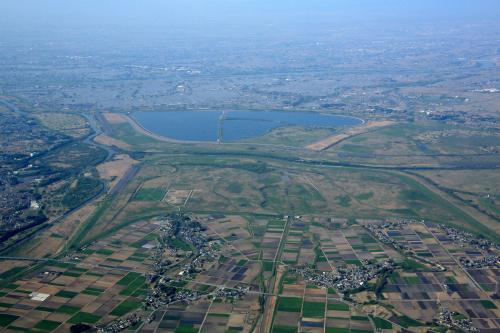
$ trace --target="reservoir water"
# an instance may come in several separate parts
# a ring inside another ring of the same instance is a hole
[[[261,136],[275,128],[283,126],[324,127],[354,126],[362,123],[361,119],[345,116],[332,115],[313,112],[260,111],[165,111],[163,112],[135,112],[131,114],[132,118],[145,129],[155,134],[181,141],[198,141],[213,142],[219,140],[229,142],[245,140]]]

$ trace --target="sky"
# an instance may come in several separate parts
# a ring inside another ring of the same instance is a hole
[[[286,34],[290,35],[322,32],[330,28],[348,28],[362,26],[376,26],[380,29],[391,29],[405,24],[415,26],[431,23],[445,26],[450,23],[464,25],[485,22],[497,22],[500,15],[500,0],[495,0],[0,0],[0,41],[23,33],[42,37],[58,35],[63,38],[67,36],[66,32],[85,32],[89,37],[106,34],[112,32],[124,38],[129,34],[138,36],[152,34],[158,31],[175,35],[189,34],[201,37],[210,34],[214,36],[256,34]]]
[[[373,20],[392,21],[415,19],[425,20],[430,19],[456,19],[473,20],[498,19],[500,12],[500,1],[495,0],[319,0],[1,0],[0,5],[1,18],[0,27],[9,28],[38,29],[48,27],[80,27],[124,25],[133,26],[152,26],[156,25],[169,26],[187,25],[203,27],[205,25],[223,25],[229,23],[238,23],[249,25],[265,22],[289,23],[294,20],[311,21],[315,18],[328,17],[340,22]]]

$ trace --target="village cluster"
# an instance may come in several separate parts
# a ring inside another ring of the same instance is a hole
[[[475,333],[480,331],[477,328],[473,326],[471,320],[466,318],[461,318],[459,314],[451,311],[446,308],[441,308],[439,315],[438,323],[450,329],[455,329],[467,333]]]
[[[494,247],[498,248],[498,244],[494,244],[489,240],[465,231],[452,227],[446,225],[440,224],[439,227],[446,233],[447,237],[454,241],[480,250],[487,251]]]
[[[160,234],[154,256],[154,261],[152,272],[149,276],[154,285],[153,289],[146,298],[145,307],[155,309],[174,302],[183,301],[194,301],[206,295],[204,293],[179,288],[184,282],[192,279],[196,273],[201,272],[207,263],[212,263],[219,258],[221,242],[206,235],[206,229],[199,222],[181,214],[171,214],[161,220]],[[237,288],[218,288],[214,297],[225,298],[239,298],[248,290],[244,287]],[[177,266],[183,267],[175,278],[164,275],[167,270]],[[176,240],[188,245],[191,250],[180,250],[176,244]],[[177,258],[175,263],[168,258]],[[180,251],[185,255],[180,256]]]
[[[366,287],[368,282],[369,281],[395,268],[395,263],[391,260],[387,260],[382,263],[371,263],[365,260],[361,266],[347,267],[338,267],[336,272],[323,272],[315,270],[309,267],[291,268],[289,273],[294,273],[304,278],[309,283],[326,288],[335,288],[344,293]]]
[[[382,243],[393,247],[398,250],[405,250],[407,249],[406,245],[399,242],[387,234],[386,229],[400,229],[409,224],[411,222],[408,220],[395,220],[397,221],[386,222],[379,224],[364,224],[363,226],[369,231]]]

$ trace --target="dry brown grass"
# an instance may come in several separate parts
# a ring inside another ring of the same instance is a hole
[[[113,146],[124,149],[128,149],[132,147],[128,144],[122,141],[108,136],[104,134],[100,134],[95,138],[94,139],[95,142],[108,146]]]
[[[145,181],[142,183],[141,188],[165,188],[167,185],[169,181],[169,178],[167,177],[156,177],[158,178],[149,179]]]
[[[127,122],[127,119],[125,115],[114,113],[103,113],[103,115],[108,122],[112,124],[118,124]]]
[[[332,146],[344,140],[353,136],[362,134],[373,130],[378,128],[383,127],[394,124],[394,121],[371,121],[373,122],[368,122],[360,126],[348,129],[343,133],[335,135],[329,137],[306,146],[306,148],[317,151],[321,151],[327,149]]]
[[[114,156],[113,160],[101,164],[97,166],[97,169],[101,178],[110,181],[110,185],[109,190],[111,191],[114,187],[120,180],[125,174],[129,168],[138,163],[139,162],[133,159],[128,155],[124,154]]]

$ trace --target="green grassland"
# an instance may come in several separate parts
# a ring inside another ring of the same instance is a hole
[[[268,144],[288,146],[299,147],[309,144],[335,134],[337,130],[336,129],[320,128],[306,128],[298,126],[294,126],[290,127],[280,127],[272,130],[268,133],[261,137],[248,140],[245,141],[263,144]]]
[[[101,181],[95,178],[82,176],[76,180],[74,186],[69,188],[69,189],[64,195],[61,202],[65,206],[70,209],[73,209],[79,206],[86,201],[94,197],[99,194],[103,187],[103,185]]]
[[[305,301],[303,304],[302,316],[305,317],[312,317],[323,318],[325,313],[325,304],[320,302],[311,302]]]
[[[248,229],[253,236],[247,241],[260,250],[262,236],[271,229],[285,230],[289,235],[309,237],[312,226],[290,231],[282,215],[298,215],[344,217],[351,221],[357,218],[370,219],[396,217],[420,219],[453,224],[498,239],[497,233],[461,207],[448,200],[419,179],[415,174],[420,173],[437,179],[441,166],[462,166],[460,157],[443,157],[439,154],[452,153],[456,147],[435,132],[450,129],[434,124],[412,124],[396,125],[351,138],[321,153],[292,148],[258,145],[244,145],[182,144],[161,142],[136,132],[127,124],[113,125],[116,138],[131,144],[129,153],[141,162],[141,168],[119,192],[104,197],[88,219],[79,224],[68,245],[73,249],[112,234],[125,226],[171,212],[180,212],[207,214],[241,215],[248,219]],[[109,310],[112,316],[123,316],[140,307],[139,297],[145,290],[146,277],[137,273],[129,273],[114,286],[122,297],[130,297]],[[304,317],[323,318],[326,310],[349,312],[349,305],[342,303],[327,303],[305,301],[301,298],[279,296],[275,311],[299,313]],[[78,152],[70,145],[61,152],[53,152],[50,161],[52,167],[65,170],[84,163],[98,163],[102,158],[102,152],[91,148]],[[282,128],[254,141],[299,147],[329,133],[321,130],[306,133],[302,130],[293,131]],[[53,308],[56,313],[68,315],[70,323],[97,323],[101,318],[72,305]],[[74,184],[75,190],[66,195],[66,205],[71,207],[82,200],[79,195],[94,187],[93,178],[79,178]],[[166,187],[156,187],[161,183],[171,189],[189,192],[182,205],[174,205],[163,199],[166,193]],[[133,249],[129,259],[139,263],[145,258],[138,252],[143,243],[156,241],[157,236],[154,232],[130,245]],[[328,260],[317,246],[319,240],[311,238],[316,248],[311,248],[311,262],[318,264]],[[296,240],[280,246],[279,254],[302,253],[304,248],[295,248]],[[107,246],[92,253],[104,257],[118,253],[119,246]],[[398,317],[398,323],[405,327],[422,325],[410,317]],[[273,275],[276,267],[272,261],[265,261],[261,264],[266,275]],[[106,289],[84,288],[82,294],[99,297]],[[86,273],[65,266],[64,276],[78,277]],[[378,328],[389,329],[392,324],[380,318],[372,318]],[[182,250],[191,250],[190,245],[174,238],[171,244]],[[296,332],[297,328],[289,326],[274,326],[273,332]],[[62,290],[56,295],[71,300],[77,293]],[[453,180],[454,184],[442,183],[458,192],[465,186]],[[196,330],[191,325],[180,325],[175,330],[180,332]],[[0,274],[1,279],[20,273],[20,268]],[[360,237],[364,247],[377,242],[370,237]],[[12,317],[0,317],[0,326],[8,326]],[[418,263],[406,261],[407,270],[419,269]],[[470,142],[488,144],[492,140],[476,137]],[[407,284],[418,284],[420,279],[416,277],[405,277]],[[250,263],[246,259],[237,258],[236,265],[244,266]],[[40,322],[40,329],[48,328],[57,324]],[[327,332],[342,332],[345,328],[328,328]],[[359,265],[360,260],[345,260],[346,264]],[[467,147],[466,153],[475,153],[474,147]],[[264,216],[266,220],[259,224],[254,222]],[[494,180],[488,170],[480,170]],[[483,303],[485,307],[494,309],[490,303]],[[64,153],[74,158],[64,159]],[[254,258],[262,258],[262,254],[256,254]],[[416,166],[432,169],[419,170]],[[493,192],[492,204],[497,199]],[[476,193],[485,193],[481,187]],[[394,153],[394,160],[387,158]],[[298,282],[290,278],[290,283]],[[362,320],[353,316],[352,320]]]
[[[278,299],[278,303],[277,307],[278,311],[295,312],[300,312],[302,307],[302,298],[292,297],[279,297]]]
[[[450,126],[439,122],[427,121],[421,121],[412,123],[403,123],[381,128],[359,135],[351,137],[329,148],[325,153],[333,158],[341,157],[353,162],[386,165],[414,165],[418,164],[425,165],[439,165],[452,164],[466,168],[471,167],[475,164],[496,165],[497,158],[489,154],[485,154],[484,147],[493,147],[497,145],[500,137],[497,132],[480,130],[463,126]],[[467,155],[475,156],[472,160]]]
[[[178,208],[160,200],[166,194],[163,188],[141,188],[136,192],[137,184],[162,174],[172,189],[194,190],[193,194],[182,208],[184,211],[206,213],[265,214],[332,214],[337,216],[369,218],[405,217],[454,224],[473,231],[495,236],[489,229],[457,206],[444,199],[412,177],[398,171],[356,167],[325,167],[286,162],[278,158],[264,158],[256,159],[248,156],[228,155],[183,155],[157,153],[143,159],[144,166],[119,195],[105,200],[77,235],[89,239],[99,234],[129,223],[143,216],[151,216],[160,211],[174,211]],[[133,193],[134,205],[127,204]]]
[[[137,201],[159,201],[162,199],[166,192],[164,188],[142,188],[135,194],[133,199]]]
[[[60,325],[61,325],[61,322],[54,321],[48,320],[40,320],[34,327],[34,328],[39,329],[43,331],[51,331],[55,329]]]
[[[327,305],[327,309],[329,310],[342,311],[349,311],[349,305],[348,305],[344,303],[330,303]]]
[[[296,327],[284,326],[280,325],[276,325],[275,327],[274,325],[272,332],[275,333],[295,333],[298,331]]]
[[[374,318],[372,318],[375,325],[377,329],[392,329],[393,325],[388,321],[382,318],[376,317]]]
[[[7,326],[18,318],[19,318],[18,316],[10,314],[6,314],[2,313],[0,315],[0,327],[5,327]]]
[[[75,170],[80,170],[90,165],[96,165],[104,160],[107,154],[105,150],[99,147],[92,145],[83,145],[78,142],[74,142],[52,151],[36,162],[43,168],[47,166],[47,165],[60,170],[67,170],[73,172]]]
[[[130,312],[131,311],[136,309],[140,307],[141,303],[141,302],[136,301],[132,300],[125,300],[112,310],[110,314],[113,315],[118,316],[122,316]]]
[[[86,323],[93,324],[98,322],[101,318],[100,316],[95,315],[91,313],[83,312],[78,312],[67,321],[70,323],[76,324],[81,323]]]

